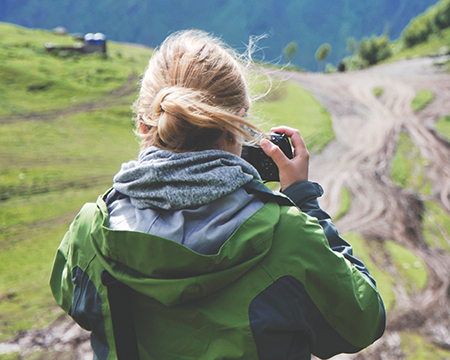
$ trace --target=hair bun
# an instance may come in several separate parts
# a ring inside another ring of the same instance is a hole
[[[157,138],[155,139],[157,144],[162,144],[174,149],[179,149],[186,142],[186,138],[192,136],[192,132],[195,131],[195,125],[192,121],[192,113],[203,115],[198,106],[205,97],[195,90],[178,86],[170,86],[160,90],[155,97],[153,104],[153,115],[156,125]]]
[[[151,58],[145,74],[141,82],[141,89],[137,104],[138,134],[143,138],[141,146],[156,145],[168,150],[179,151],[193,151],[216,148],[218,139],[226,132],[248,139],[253,138],[245,129],[254,127],[238,114],[242,108],[249,109],[250,100],[242,69],[235,53],[218,40],[201,31],[184,31],[169,36]]]

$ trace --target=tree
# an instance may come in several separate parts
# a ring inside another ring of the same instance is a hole
[[[290,63],[290,62],[292,58],[297,52],[298,49],[297,44],[295,41],[292,41],[285,47],[283,51],[285,58],[286,63]]]
[[[390,48],[389,39],[384,35],[379,37],[373,36],[370,38],[365,37],[361,41],[359,45],[358,51],[358,55],[363,59],[367,61],[369,65],[373,65],[391,56],[392,53]]]
[[[318,48],[318,49],[315,54],[315,57],[318,62],[319,66],[319,72],[320,70],[320,64],[327,58],[331,51],[331,45],[327,43],[323,44]]]
[[[347,40],[347,52],[351,54],[352,54],[356,51],[357,47],[357,42],[355,38],[353,37],[349,37]]]

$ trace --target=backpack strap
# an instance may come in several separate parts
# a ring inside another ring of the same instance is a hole
[[[131,293],[132,289],[116,279],[106,270],[102,270],[101,275],[102,284],[107,287],[107,291],[112,323],[117,359],[120,360],[139,360],[139,355],[136,335],[132,317],[130,293]]]

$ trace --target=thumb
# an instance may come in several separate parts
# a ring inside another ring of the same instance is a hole
[[[260,145],[263,150],[265,154],[272,158],[273,162],[274,161],[278,168],[283,167],[289,160],[278,146],[277,146],[270,141],[266,139],[263,139],[260,141]]]

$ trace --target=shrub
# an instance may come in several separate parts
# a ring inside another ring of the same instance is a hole
[[[444,29],[450,26],[450,0],[442,0],[436,5],[432,7],[423,14],[412,20],[402,33],[402,40],[406,47],[411,47],[420,43],[425,42],[432,33],[437,33],[442,29]]]
[[[415,45],[426,41],[431,33],[433,32],[433,27],[429,17],[425,14],[413,19],[403,32],[402,37],[404,43],[406,47],[411,47]]]
[[[350,71],[353,70],[358,70],[363,69],[368,67],[369,65],[368,61],[362,58],[357,54],[356,55],[344,58],[342,61],[345,65],[345,69]]]
[[[372,36],[370,39],[366,37],[362,39],[359,45],[358,50],[358,55],[363,59],[367,61],[369,65],[373,65],[387,58],[392,54],[387,36],[384,35],[379,37]]]
[[[434,22],[439,29],[443,29],[449,27],[450,25],[450,0],[444,0],[442,1],[436,5],[436,10],[434,16]]]
[[[379,87],[375,87],[373,90],[374,95],[376,98],[380,98],[384,93],[384,89]]]

